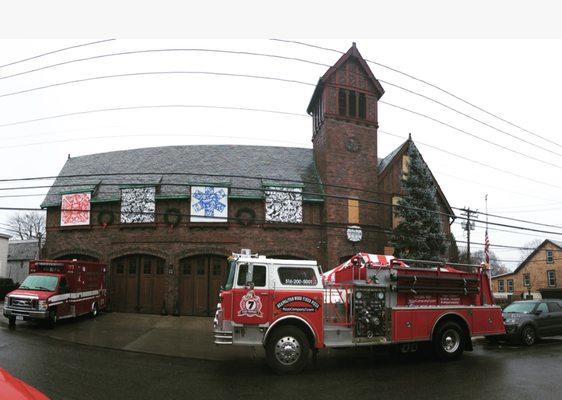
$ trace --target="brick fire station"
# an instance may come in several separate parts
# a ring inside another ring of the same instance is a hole
[[[317,260],[326,269],[336,266],[342,259],[359,251],[382,254],[388,244],[388,232],[396,223],[391,206],[375,203],[395,204],[403,192],[399,180],[407,167],[408,149],[415,144],[410,138],[385,158],[377,158],[378,101],[385,92],[354,44],[319,80],[307,109],[313,120],[312,149],[279,147],[224,145],[171,146],[118,151],[69,158],[42,204],[47,211],[47,235],[42,257],[55,259],[71,259],[98,260],[109,265],[109,283],[112,309],[117,311],[190,315],[213,315],[217,299],[217,293],[227,274],[227,257],[243,248],[272,257]],[[435,181],[441,211],[453,215],[452,209]],[[450,220],[445,215],[442,219],[443,232],[450,233]]]

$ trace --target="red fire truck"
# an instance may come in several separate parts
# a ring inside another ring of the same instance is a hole
[[[47,322],[50,326],[54,326],[59,319],[74,317],[89,313],[94,317],[107,306],[107,293],[105,279],[107,269],[106,265],[95,262],[86,262],[75,260],[37,260],[30,262],[28,277],[23,281],[19,288],[7,294],[4,302],[3,315],[9,319],[10,326],[14,326],[16,320],[42,320]]]
[[[214,322],[214,343],[221,345],[264,345],[268,364],[279,373],[297,373],[306,367],[311,349],[315,354],[320,348],[384,345],[397,344],[402,352],[416,351],[419,343],[430,342],[439,358],[445,360],[456,359],[466,350],[472,350],[471,336],[504,334],[505,330],[500,307],[494,305],[487,270],[483,267],[396,259],[392,257],[361,253],[322,275],[315,261],[274,259],[248,254],[236,254],[231,257],[229,276],[221,294]]]

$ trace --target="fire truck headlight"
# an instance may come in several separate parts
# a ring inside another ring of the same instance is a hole
[[[38,309],[41,310],[46,310],[48,308],[47,303],[47,301],[43,300],[39,300],[38,305]]]
[[[4,304],[7,305],[9,304],[9,296],[5,296],[4,300]]]

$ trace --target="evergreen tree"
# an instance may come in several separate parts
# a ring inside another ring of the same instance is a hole
[[[395,249],[398,257],[425,260],[441,260],[447,249],[445,236],[442,231],[441,219],[438,213],[439,207],[436,198],[436,189],[431,174],[416,148],[411,142],[408,150],[409,162],[408,172],[404,174],[401,181],[406,195],[400,199],[394,211],[396,217],[401,219],[399,225],[394,229],[391,242]]]
[[[458,263],[460,259],[460,253],[456,240],[455,236],[451,232],[449,235],[449,244],[447,253],[448,255],[448,261],[455,263]]]

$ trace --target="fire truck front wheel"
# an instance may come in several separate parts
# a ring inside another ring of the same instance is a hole
[[[464,350],[465,342],[467,335],[458,323],[452,321],[448,321],[439,325],[436,330],[434,335],[433,342],[435,353],[438,358],[444,361],[454,360],[460,357]]]
[[[47,327],[52,329],[53,328],[54,328],[58,320],[57,312],[56,308],[52,308],[49,310],[47,322]]]
[[[310,346],[309,340],[306,335],[300,328],[290,325],[286,325],[277,328],[271,334],[266,345],[266,356],[269,366],[276,372],[280,374],[295,374],[301,372],[307,365]]]

